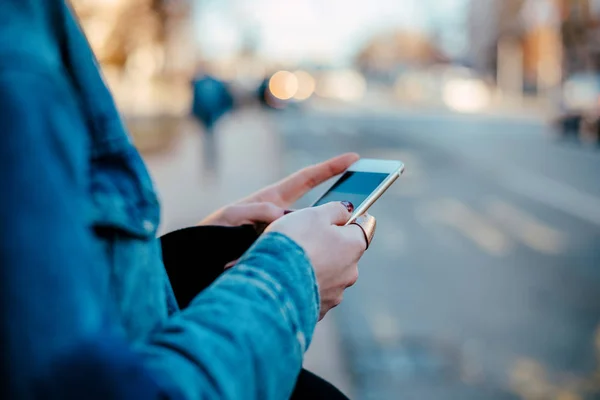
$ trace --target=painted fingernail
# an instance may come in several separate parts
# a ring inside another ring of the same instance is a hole
[[[347,201],[342,201],[341,203],[347,208],[348,212],[352,213],[354,210],[354,206],[351,202]]]
[[[285,215],[289,214],[295,211],[293,210],[285,210],[284,212],[284,216]]]

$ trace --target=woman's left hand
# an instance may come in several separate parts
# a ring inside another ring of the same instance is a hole
[[[249,224],[253,225],[260,224],[269,224],[286,214],[286,210],[272,203],[266,202],[257,202],[255,203],[236,203],[222,208],[213,213],[201,221],[199,225],[236,226]]]
[[[199,223],[203,225],[237,226],[247,224],[255,224],[259,223],[268,224],[285,215],[287,209],[310,190],[329,179],[343,172],[359,159],[358,153],[347,153],[318,164],[307,167],[274,184],[262,189],[246,198],[218,210]]]

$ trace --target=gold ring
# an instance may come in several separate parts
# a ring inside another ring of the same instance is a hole
[[[375,233],[376,227],[376,218],[367,213],[358,217],[351,223],[360,227],[364,235],[367,244],[366,249],[368,249],[373,238]]]

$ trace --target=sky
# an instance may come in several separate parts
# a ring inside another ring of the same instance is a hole
[[[345,60],[355,53],[367,39],[377,33],[394,28],[401,28],[430,31],[435,27],[443,27],[442,45],[448,48],[448,52],[460,52],[461,42],[461,23],[466,15],[465,6],[469,0],[196,0],[195,17],[195,32],[197,41],[204,54],[210,57],[227,55],[237,50],[243,42],[242,37],[250,32],[258,39],[261,53],[267,57],[295,62],[308,59],[323,59],[335,62]]]

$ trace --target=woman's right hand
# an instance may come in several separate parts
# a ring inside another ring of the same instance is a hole
[[[309,208],[297,211],[279,219],[269,226],[265,232],[279,232],[289,237],[304,249],[313,266],[318,284],[321,301],[320,310],[320,320],[331,309],[341,303],[344,290],[354,284],[358,278],[358,261],[362,256],[367,246],[364,235],[360,227],[353,225],[343,226],[349,219],[353,210],[352,204],[347,202],[333,202],[321,206]]]

